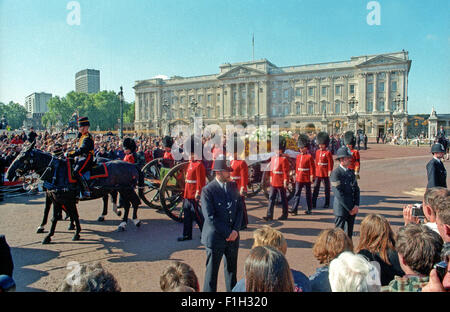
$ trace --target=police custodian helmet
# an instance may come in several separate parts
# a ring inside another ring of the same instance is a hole
[[[338,159],[348,157],[353,157],[352,153],[350,151],[347,147],[343,146],[344,147],[339,148],[336,153],[336,159]]]
[[[445,150],[442,144],[438,143],[434,144],[433,144],[431,149],[431,153],[445,153]]]

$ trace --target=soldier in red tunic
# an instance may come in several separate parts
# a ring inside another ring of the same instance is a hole
[[[136,153],[136,148],[137,148],[136,144],[134,140],[130,138],[125,138],[123,143],[123,147],[125,155],[124,160],[125,162],[134,163],[132,164],[136,163],[137,156]]]
[[[192,240],[192,222],[196,220],[201,232],[203,227],[204,218],[199,207],[199,202],[202,188],[206,185],[206,171],[201,159],[202,155],[202,146],[201,141],[198,137],[191,136],[184,144],[185,149],[190,148],[188,152],[190,156],[189,164],[186,171],[183,207],[184,218],[183,219],[183,236],[178,238],[178,241]]]
[[[270,166],[270,183],[269,200],[269,204],[267,212],[267,216],[262,218],[266,221],[270,221],[273,220],[273,212],[277,196],[279,192],[282,202],[282,216],[277,219],[280,220],[286,220],[288,217],[288,202],[286,194],[286,191],[289,180],[289,174],[290,166],[287,157],[283,154],[286,148],[286,141],[283,137],[279,137],[279,150],[277,151],[275,156],[271,157]]]
[[[295,199],[293,209],[289,212],[294,215],[297,215],[298,209],[299,203],[300,205],[302,187],[305,187],[307,206],[306,214],[311,214],[312,205],[311,184],[314,179],[314,159],[308,152],[310,145],[310,141],[307,135],[303,134],[300,134],[299,139],[300,154],[296,157],[296,182]]]
[[[321,183],[323,181],[325,188],[325,203],[324,208],[329,208],[330,202],[330,180],[329,178],[333,170],[334,164],[333,158],[331,152],[327,149],[330,142],[330,138],[328,132],[319,132],[317,136],[317,141],[320,149],[316,151],[315,160],[315,173],[316,179],[314,189],[312,203],[313,201],[313,209],[316,208],[316,205]]]
[[[242,225],[243,229],[247,228],[248,222],[248,217],[245,202],[245,196],[247,191],[248,179],[248,166],[245,160],[239,159],[238,155],[243,153],[238,153],[238,148],[240,148],[239,152],[243,152],[244,144],[242,140],[235,135],[234,139],[234,143],[233,158],[230,165],[233,170],[230,175],[232,181],[236,182],[243,204],[243,211],[244,219]]]
[[[173,138],[169,136],[167,136],[163,138],[164,154],[162,162],[162,166],[165,168],[171,168],[175,165],[174,164],[175,161],[171,151],[172,145],[173,147],[174,142]]]
[[[347,131],[344,135],[344,143],[349,149],[353,156],[350,164],[347,169],[353,170],[357,179],[359,179],[360,163],[360,155],[359,151],[355,148],[356,142],[356,138],[354,132],[350,131]]]

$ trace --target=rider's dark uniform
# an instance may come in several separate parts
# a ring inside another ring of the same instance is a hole
[[[94,142],[90,133],[88,132],[83,135],[80,132],[78,135],[78,148],[74,151],[69,154],[73,157],[79,156],[74,168],[75,173],[75,177],[81,184],[85,192],[88,192],[87,183],[84,181],[83,174],[91,169],[93,165],[94,155]],[[91,126],[87,117],[81,117],[78,121],[78,126],[80,127],[87,126]]]

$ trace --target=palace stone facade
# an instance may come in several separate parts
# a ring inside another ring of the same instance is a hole
[[[202,116],[204,125],[217,124],[223,126],[230,124],[278,125],[282,129],[306,132],[326,130],[330,133],[338,133],[348,130],[362,130],[372,137],[385,132],[396,132],[406,136],[406,131],[408,104],[408,76],[411,65],[407,51],[354,57],[346,61],[283,67],[278,67],[266,59],[254,61],[221,65],[218,74],[190,77],[175,76],[165,80],[159,78],[135,81],[135,131],[166,134],[173,125],[191,123],[194,116]]]

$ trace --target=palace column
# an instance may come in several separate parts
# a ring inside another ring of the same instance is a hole
[[[377,92],[377,79],[378,73],[373,73],[373,95],[372,93],[373,99],[373,110],[374,112],[378,112]]]
[[[388,71],[384,74],[386,75],[385,84],[385,112],[387,112],[391,111],[391,107],[390,102],[391,104],[390,97],[390,85],[391,81],[390,72]]]

